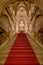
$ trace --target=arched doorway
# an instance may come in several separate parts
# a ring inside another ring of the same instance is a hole
[[[27,25],[28,19],[27,13],[24,6],[20,6],[19,8],[18,6],[18,9],[16,17],[16,32],[18,33],[22,31],[23,32],[27,33],[27,29],[28,29]]]

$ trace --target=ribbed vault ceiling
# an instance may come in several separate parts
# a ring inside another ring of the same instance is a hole
[[[33,3],[38,6],[42,11],[43,9],[43,0],[0,0],[0,13],[4,7],[5,8],[8,4],[9,4],[13,2],[20,1],[20,2],[23,1],[27,1]]]
[[[26,1],[16,1],[10,5],[9,6],[13,8],[15,10],[16,14],[17,12],[20,7],[24,7],[28,15],[28,12],[31,6],[31,3],[30,3]]]

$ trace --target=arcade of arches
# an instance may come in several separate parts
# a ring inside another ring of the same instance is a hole
[[[2,53],[5,49],[6,52],[5,48],[8,47],[9,49],[10,50],[13,44],[10,43],[13,42],[15,38],[16,39],[17,34],[21,32],[27,33],[26,34],[28,39],[29,39],[32,46],[34,50],[39,61],[40,65],[43,65],[43,1],[41,0],[36,0],[38,1],[34,0],[11,0],[13,1],[9,0],[3,0],[1,1],[0,2],[0,51],[1,49],[0,53],[1,57],[0,58],[0,64],[4,64],[6,58],[4,58],[4,55],[3,53],[3,59],[2,57]],[[7,55],[5,55],[6,57],[8,54],[8,53],[7,51]],[[8,49],[6,50],[8,51]]]

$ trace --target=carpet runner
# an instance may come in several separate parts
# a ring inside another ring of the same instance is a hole
[[[32,48],[30,43],[27,38],[25,33],[19,33],[14,44],[12,48],[6,61],[4,65],[40,65],[38,61]]]

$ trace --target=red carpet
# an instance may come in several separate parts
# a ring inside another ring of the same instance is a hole
[[[13,46],[7,59],[4,65],[40,65],[38,61],[32,48],[27,38],[25,33],[19,33],[15,42]]]

